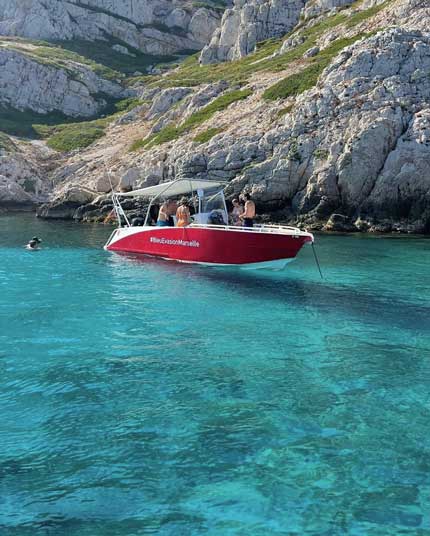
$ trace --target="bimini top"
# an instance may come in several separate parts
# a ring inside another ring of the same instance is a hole
[[[200,180],[183,178],[140,189],[124,193],[115,194],[122,197],[148,197],[150,198],[159,196],[163,194],[173,197],[189,194],[198,190],[206,190],[218,187],[223,187],[226,183],[224,182],[208,180]]]

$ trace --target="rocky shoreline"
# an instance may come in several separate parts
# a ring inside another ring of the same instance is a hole
[[[305,218],[285,218],[284,214],[266,212],[262,208],[256,218],[256,223],[288,225],[296,226],[304,230],[326,234],[370,234],[414,236],[430,236],[430,229],[423,226],[411,224],[407,221],[376,220],[365,220],[358,217],[355,221],[344,214],[334,213],[327,219],[320,219],[316,216]],[[112,202],[108,196],[94,202],[83,205],[69,203],[61,206],[53,207],[49,205],[44,205],[8,203],[0,205],[0,217],[10,214],[29,213],[34,213],[36,217],[50,221],[74,221],[80,224],[102,224],[112,226],[116,226],[116,221],[110,218],[106,221],[113,208]],[[130,221],[145,212],[142,204],[129,200],[124,205],[125,211]]]
[[[178,178],[213,179],[229,183],[226,191],[228,200],[243,190],[253,195],[263,222],[279,222],[327,232],[381,232],[430,234],[430,16],[430,6],[424,0],[321,0],[317,2],[277,0],[235,0],[233,8],[227,9],[203,52],[170,69],[151,76],[134,78],[123,86],[120,79],[118,97],[133,96],[133,107],[96,121],[42,128],[65,140],[29,142],[18,138],[0,140],[0,204],[14,203],[35,204],[39,218],[102,221],[112,208],[107,197],[112,188],[139,188]],[[77,115],[80,95],[85,93],[84,107],[105,99],[96,88],[89,90],[92,65],[79,66],[68,56],[67,66],[85,74],[78,89],[70,70],[71,101],[58,109]],[[23,53],[31,67],[38,90],[44,87],[41,73],[55,74],[59,60],[41,67],[30,44],[21,44],[21,50],[0,50],[0,56],[11,58]],[[14,91],[8,98],[16,98],[24,108],[27,92]],[[82,145],[74,143],[81,130],[92,138]],[[50,96],[45,92],[44,110],[49,110]],[[179,17],[180,4],[175,2],[175,17]],[[106,84],[105,78],[97,78],[97,83]]]

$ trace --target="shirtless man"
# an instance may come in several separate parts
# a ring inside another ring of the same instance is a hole
[[[172,215],[176,213],[176,202],[171,200],[167,200],[162,204],[160,208],[156,225],[159,226],[171,226],[171,222],[170,219]]]
[[[255,218],[256,212],[255,203],[251,200],[251,196],[247,193],[245,193],[240,196],[240,198],[244,203],[244,212],[239,217],[243,222],[243,227],[253,227],[253,219]]]

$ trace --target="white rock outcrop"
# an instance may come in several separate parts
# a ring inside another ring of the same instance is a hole
[[[109,36],[149,54],[167,55],[185,49],[199,50],[208,42],[220,19],[219,11],[206,7],[194,7],[193,2],[184,0],[102,0],[52,0],[48,2],[41,0],[0,0],[0,35],[19,36],[34,39],[63,40],[79,39],[92,40],[104,40]]]
[[[333,9],[349,5],[354,0],[235,0],[233,8],[225,11],[219,28],[216,29],[209,43],[202,51],[200,57],[200,63],[205,64],[226,61],[235,60],[245,56],[254,51],[258,43],[267,39],[281,37],[290,31],[298,24],[299,20],[310,18]],[[374,0],[375,4],[380,0]]]
[[[48,177],[48,171],[50,167],[51,152],[47,149],[34,144],[24,144],[20,143],[16,140],[9,140],[5,146],[4,142],[5,136],[0,137],[0,205],[6,206],[25,205],[31,206],[46,201],[52,189],[52,182]]]
[[[220,26],[213,35],[210,42],[201,52],[200,60],[202,64],[238,59],[254,51],[257,43],[271,37],[280,37],[295,27],[306,0],[252,0],[248,2],[244,0],[235,0],[233,8],[225,11]]]
[[[20,110],[30,109],[41,114],[56,111],[72,117],[90,117],[95,115],[107,105],[104,96],[119,98],[124,94],[123,88],[117,83],[101,78],[87,65],[71,62],[63,68],[49,62],[45,62],[16,49],[0,46],[0,104]]]

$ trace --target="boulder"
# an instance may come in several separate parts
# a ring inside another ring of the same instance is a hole
[[[148,118],[151,119],[164,113],[172,107],[176,103],[183,99],[184,97],[192,92],[192,88],[182,87],[177,87],[173,88],[168,88],[162,91],[154,100],[150,109],[148,113]]]
[[[324,225],[323,230],[327,231],[338,232],[354,232],[358,229],[354,226],[349,217],[344,215],[335,213],[331,215],[326,224]]]

